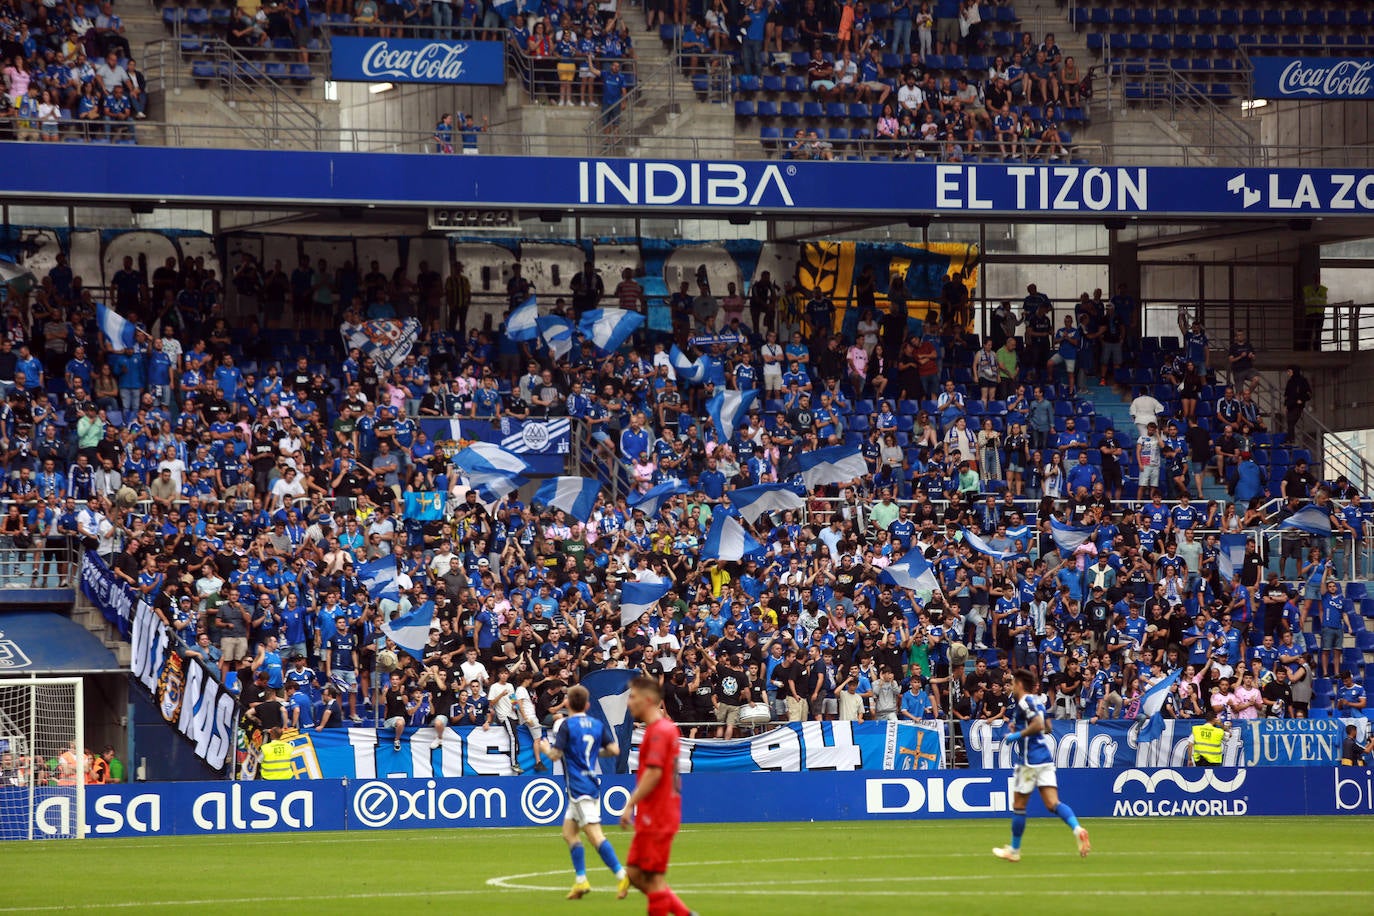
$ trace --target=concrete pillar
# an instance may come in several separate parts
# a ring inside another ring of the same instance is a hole
[[[1292,292],[1292,309],[1295,349],[1309,350],[1312,331],[1306,317],[1304,298],[1302,290],[1303,286],[1320,282],[1320,248],[1317,244],[1305,243],[1297,247],[1293,269]]]

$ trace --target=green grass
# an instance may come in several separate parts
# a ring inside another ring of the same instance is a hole
[[[1020,864],[993,859],[988,850],[1005,842],[1008,826],[1003,820],[691,826],[678,835],[670,877],[681,898],[706,916],[745,916],[908,912],[973,914],[1170,913],[1323,914],[1369,912],[1374,895],[1374,818],[1332,817],[1089,821],[1095,851],[1081,861],[1067,829],[1055,819],[1031,819]],[[199,913],[260,912],[275,901],[303,912],[372,914],[422,910],[484,914],[643,913],[645,900],[635,892],[625,903],[614,900],[614,882],[591,849],[587,861],[595,892],[578,903],[562,899],[572,880],[566,849],[554,828],[241,836],[4,844],[0,849],[0,914],[68,909],[162,911],[192,907]],[[630,836],[613,827],[609,834],[623,857]]]

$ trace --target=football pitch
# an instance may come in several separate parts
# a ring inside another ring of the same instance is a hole
[[[1280,914],[1370,912],[1374,897],[1374,818],[1211,818],[1087,821],[1094,848],[1088,860],[1078,858],[1070,832],[1056,819],[1034,817],[1028,826],[1021,863],[1002,862],[988,852],[1007,840],[1008,823],[1001,820],[695,825],[684,828],[675,845],[670,880],[684,901],[704,915],[892,913],[905,903],[927,913],[1094,913],[1108,909],[1156,914],[1228,909]],[[595,892],[580,901],[563,900],[572,878],[566,849],[555,828],[524,828],[11,843],[0,848],[0,914],[68,910],[158,911],[191,906],[204,913],[252,912],[276,904],[306,912],[375,914],[419,909],[490,914],[644,913],[645,901],[636,891],[625,902],[614,899],[614,880],[588,849],[588,870]],[[613,826],[608,833],[623,858],[630,836]]]

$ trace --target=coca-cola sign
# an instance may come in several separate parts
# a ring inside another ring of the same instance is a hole
[[[500,84],[504,82],[504,50],[500,42],[334,37],[331,48],[331,78],[338,81],[350,81],[446,84]]]
[[[1259,98],[1282,99],[1327,99],[1364,100],[1374,98],[1374,60],[1367,58],[1299,58],[1276,57],[1254,59],[1254,97]]]

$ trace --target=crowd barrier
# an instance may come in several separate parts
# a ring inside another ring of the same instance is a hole
[[[1049,741],[1057,766],[1077,768],[1174,767],[1187,765],[1192,726],[1203,724],[1201,720],[1165,720],[1159,738],[1143,743],[1136,740],[1141,726],[1132,720],[1105,720],[1100,722],[1053,720]],[[1355,724],[1360,742],[1367,740],[1371,726],[1370,719],[1364,718],[1260,719],[1233,722],[1223,748],[1223,765],[1249,767],[1333,766],[1338,763],[1347,724]],[[961,723],[970,770],[1004,769],[1012,765],[1012,748],[1001,740],[1008,730],[1007,724]]]
[[[92,786],[86,792],[86,827],[90,838],[418,828],[548,826],[561,822],[566,801],[562,782],[545,775],[502,778],[363,780],[328,779],[297,782],[205,782]],[[901,773],[823,773],[685,774],[682,778],[684,823],[909,820],[1008,817],[1011,772],[928,771]],[[1076,769],[1059,771],[1060,792],[1084,818],[1374,815],[1374,770],[1363,768]],[[70,790],[40,790],[34,812],[35,837],[70,835],[76,822]],[[631,793],[632,776],[608,777],[602,797],[603,821],[618,820]],[[0,789],[0,837],[25,836],[28,826],[7,794],[26,790]],[[1038,799],[1032,799],[1031,815],[1046,815]]]

